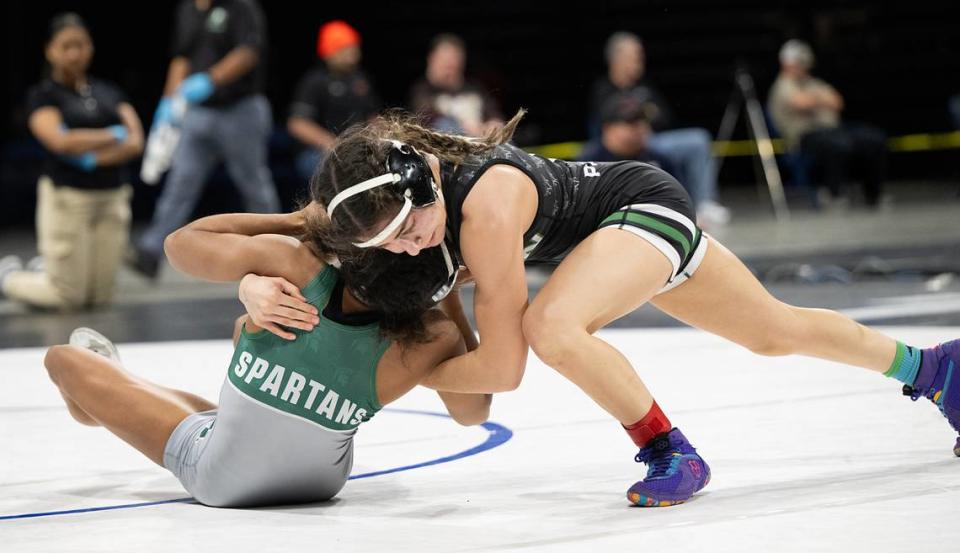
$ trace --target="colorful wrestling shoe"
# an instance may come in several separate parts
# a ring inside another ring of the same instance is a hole
[[[960,432],[960,340],[954,340],[934,347],[922,350],[922,361],[913,385],[904,385],[903,393],[915,401],[921,397],[927,397],[939,408],[955,431]],[[960,457],[960,437],[954,447],[954,453]]]
[[[627,492],[627,499],[635,505],[643,507],[665,507],[685,502],[695,493],[705,487],[710,479],[710,469],[694,448],[676,427],[669,431],[655,436],[636,456],[635,461],[648,464],[648,472],[645,479],[634,484]]]
[[[92,329],[85,327],[79,327],[71,332],[69,339],[69,344],[86,349],[103,356],[117,363],[121,363],[119,353],[115,345],[110,340],[100,333]]]

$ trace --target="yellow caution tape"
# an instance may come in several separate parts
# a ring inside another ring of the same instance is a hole
[[[914,134],[892,137],[887,140],[890,151],[901,152],[925,151],[960,148],[960,131],[931,134]],[[561,159],[573,159],[577,157],[585,144],[584,142],[563,142],[551,144],[529,147],[527,151],[546,157]],[[712,147],[714,155],[721,157],[733,157],[750,156],[758,154],[757,143],[751,140],[734,140],[730,141],[714,141]],[[785,152],[784,140],[776,138],[769,141],[774,154],[781,154]]]

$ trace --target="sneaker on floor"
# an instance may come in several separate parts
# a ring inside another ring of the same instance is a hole
[[[2,291],[4,281],[9,274],[13,272],[23,270],[23,264],[21,259],[15,255],[8,255],[0,258],[0,291]]]
[[[703,201],[697,210],[697,215],[698,223],[707,227],[714,227],[726,225],[730,222],[731,216],[730,210],[720,204],[713,201]]]
[[[132,246],[125,251],[124,260],[127,266],[139,274],[151,280],[156,280],[159,273],[161,259],[137,247]]]
[[[935,404],[955,431],[960,432],[960,339],[922,350],[922,361],[913,385],[904,385],[903,393],[915,401],[922,397],[926,397]],[[960,437],[954,445],[954,454],[960,457]]]
[[[45,260],[42,256],[38,255],[28,261],[25,266],[26,270],[33,272],[41,272],[45,270],[46,266]]]
[[[830,212],[846,212],[850,207],[850,199],[845,195],[839,193],[835,195],[826,188],[819,188],[817,194],[819,209]]]
[[[93,352],[119,363],[121,362],[118,350],[111,340],[95,330],[85,327],[77,327],[70,335],[68,344],[87,349]]]
[[[683,503],[708,484],[710,479],[710,468],[678,429],[674,428],[668,432],[657,435],[637,454],[635,460],[649,465],[646,478],[634,484],[627,492],[627,499],[635,505],[643,507],[663,507]]]

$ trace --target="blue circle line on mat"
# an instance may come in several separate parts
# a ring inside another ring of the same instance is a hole
[[[481,425],[488,433],[486,440],[477,446],[446,456],[414,464],[364,473],[351,475],[348,480],[363,479],[422,468],[447,463],[475,455],[501,446],[513,437],[513,432],[508,428],[495,422],[486,422]],[[192,497],[186,497],[167,500],[114,505],[66,510],[28,513],[0,516],[0,520],[10,520],[53,516],[135,508],[145,507],[177,503],[197,503]],[[435,412],[403,409],[388,408],[383,410],[389,412],[445,418],[451,418],[448,414]]]

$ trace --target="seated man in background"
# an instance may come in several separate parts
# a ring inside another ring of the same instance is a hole
[[[697,212],[698,222],[708,226],[722,225],[729,221],[730,215],[728,210],[716,201],[717,187],[715,163],[711,149],[712,139],[709,132],[700,128],[669,129],[672,122],[672,114],[662,95],[645,79],[645,52],[640,38],[632,33],[621,31],[613,34],[607,41],[605,52],[609,72],[594,83],[591,96],[590,117],[591,134],[596,134],[604,105],[614,96],[626,93],[634,95],[639,101],[657,107],[649,122],[654,132],[649,139],[650,147],[669,159],[675,170],[673,174],[687,188]]]
[[[788,40],[779,52],[781,70],[769,93],[768,108],[771,117],[789,148],[797,148],[812,159],[814,169],[820,172],[830,196],[839,197],[845,176],[855,176],[862,180],[864,200],[868,206],[877,206],[880,199],[885,168],[886,145],[884,132],[862,124],[840,123],[840,113],[844,107],[844,100],[833,86],[809,74],[815,61],[811,47],[800,40]]]
[[[579,161],[608,162],[626,160],[642,161],[661,168],[669,173],[674,174],[674,167],[668,158],[650,147],[650,138],[653,133],[650,121],[655,115],[656,106],[642,102],[632,94],[620,94],[609,99],[601,111],[601,135],[587,143],[578,157]]]
[[[337,135],[352,124],[364,121],[374,116],[380,108],[380,102],[371,85],[367,76],[360,67],[361,53],[361,38],[358,32],[345,22],[337,20],[326,23],[319,30],[317,42],[317,55],[324,63],[313,68],[303,76],[297,87],[290,107],[287,128],[291,135],[305,146],[296,161],[297,172],[303,179],[309,179],[315,168],[333,146]]]
[[[953,125],[955,129],[960,130],[960,93],[951,97],[948,101],[948,108],[950,112],[952,120]]]
[[[441,131],[472,136],[483,136],[489,129],[502,126],[503,120],[496,102],[482,86],[465,79],[466,47],[464,41],[456,35],[445,33],[434,38],[427,59],[426,76],[411,88],[410,105],[412,111],[425,118],[429,125]]]

